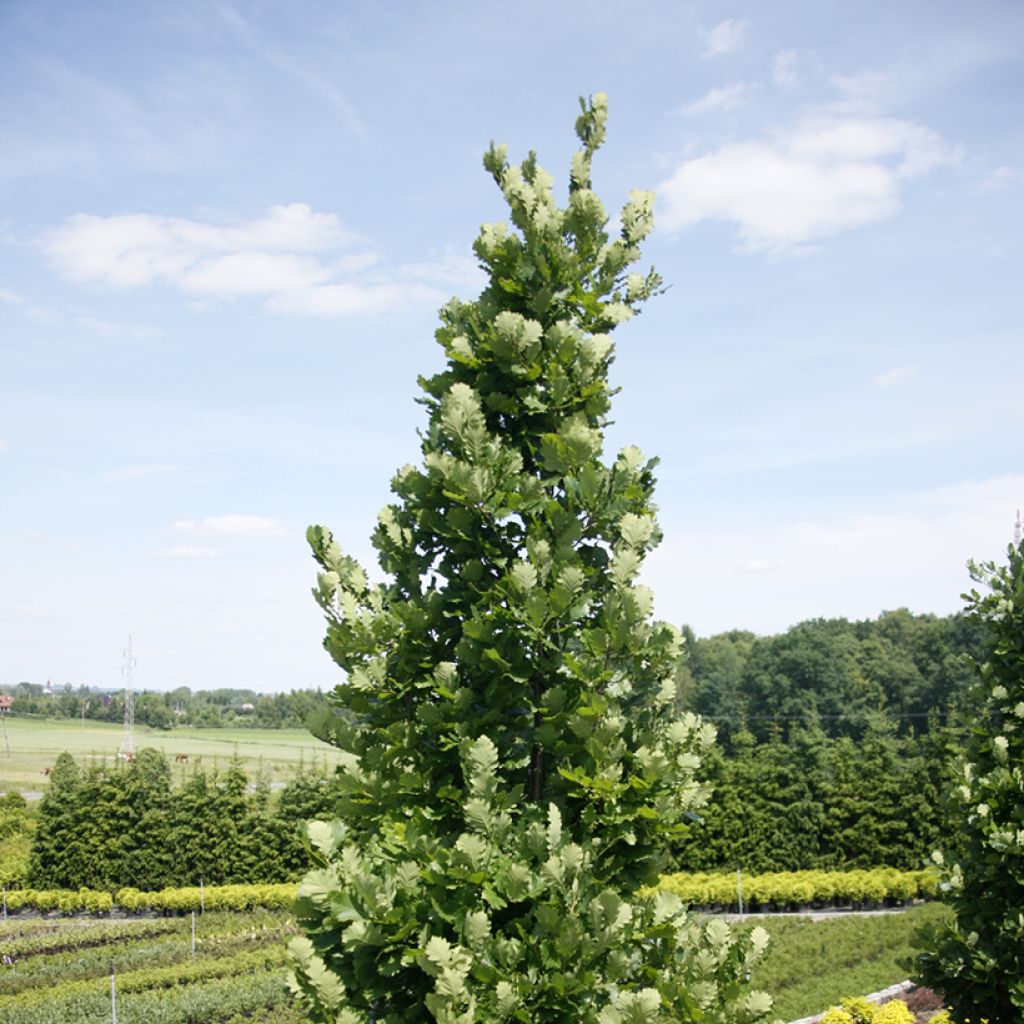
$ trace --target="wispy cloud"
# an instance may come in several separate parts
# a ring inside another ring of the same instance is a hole
[[[982,192],[998,192],[1024,184],[1024,173],[1007,166],[1001,166],[988,173],[978,186],[978,190]]]
[[[162,332],[159,328],[129,322],[105,320],[75,312],[67,312],[31,303],[10,289],[0,288],[0,301],[18,307],[26,318],[36,324],[47,326],[69,325],[87,330],[98,335],[113,337],[126,337],[136,339],[147,339],[161,336]]]
[[[752,250],[796,252],[809,242],[893,216],[900,209],[902,191],[907,183],[959,158],[959,151],[929,129],[913,122],[875,115],[854,115],[835,108],[805,114],[794,124],[764,140],[729,143],[709,153],[684,161],[658,189],[663,208],[662,223],[674,232],[708,218],[734,222],[744,246]]]
[[[745,82],[736,82],[728,85],[713,88],[699,99],[680,108],[680,113],[690,116],[700,115],[716,111],[721,111],[735,108],[745,101],[750,88]]]
[[[160,284],[194,297],[225,300],[246,297],[262,299],[268,308],[288,313],[341,315],[399,308],[420,303],[441,301],[447,296],[428,282],[408,279],[413,276],[376,270],[376,256],[358,236],[345,229],[336,214],[316,212],[303,202],[271,207],[262,218],[225,224],[146,214],[101,217],[79,213],[43,236],[39,242],[61,274],[76,282],[129,288]]]
[[[772,571],[779,568],[778,564],[767,559],[755,558],[744,563],[739,567],[739,571],[748,574],[760,574]]]
[[[222,22],[246,45],[248,49],[275,69],[287,75],[327,102],[342,118],[350,129],[360,135],[367,135],[367,129],[356,108],[347,95],[333,80],[329,72],[318,69],[316,62],[311,62],[308,50],[300,55],[291,55],[275,45],[262,40],[249,22],[234,5],[223,3],[216,8]]]
[[[797,70],[798,55],[796,50],[786,50],[777,52],[774,58],[772,69],[772,81],[779,89],[789,89],[795,87],[799,81],[799,74]]]
[[[180,545],[161,549],[156,552],[162,557],[181,559],[196,559],[200,560],[218,557],[222,553],[221,549],[209,546],[191,545]]]
[[[901,366],[890,369],[875,377],[873,383],[876,387],[885,388],[890,388],[904,381],[912,376],[916,373],[916,367]]]
[[[106,471],[103,475],[103,479],[111,481],[141,479],[150,479],[171,474],[178,468],[174,465],[165,463],[147,463],[123,466]]]
[[[867,69],[850,75],[834,74],[830,80],[842,97],[840,105],[850,110],[876,110],[884,106],[895,90],[895,82],[893,74],[887,70]]]
[[[275,519],[256,515],[230,513],[219,516],[207,517],[200,520],[186,519],[175,521],[173,526],[176,531],[193,535],[210,536],[258,537],[279,535],[285,532],[281,524]]]
[[[720,22],[709,31],[705,33],[706,43],[704,54],[706,57],[723,55],[735,52],[740,48],[745,30],[748,26],[748,22],[744,20],[727,19]]]

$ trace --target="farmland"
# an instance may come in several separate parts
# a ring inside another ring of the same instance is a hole
[[[0,924],[0,956],[8,956],[13,963],[0,969],[0,1017],[9,1024],[81,1024],[110,1017],[110,971],[115,972],[118,1020],[125,1024],[181,1024],[185,1022],[272,1021],[283,1024],[306,1019],[292,1007],[285,986],[285,942],[297,930],[287,911],[254,910],[243,914],[219,911],[198,915],[195,954],[191,944],[191,917],[141,917],[124,920],[15,918]],[[751,981],[775,996],[777,1016],[784,1021],[817,1012],[846,995],[882,988],[906,976],[899,962],[911,953],[910,938],[915,928],[946,913],[942,907],[927,905],[902,914],[818,921],[796,918],[758,918],[771,935],[770,951]]]
[[[183,755],[208,767],[218,761],[225,762],[237,754],[248,774],[256,775],[262,763],[274,782],[289,778],[300,762],[325,761],[335,763],[338,751],[314,738],[304,729],[223,728],[219,729],[182,728],[166,731],[137,726],[135,731],[136,747],[153,747],[164,751],[173,764],[176,756]],[[46,787],[46,778],[43,773],[61,752],[67,751],[79,758],[114,759],[123,735],[123,726],[92,721],[28,719],[12,717],[6,723],[11,755],[0,744],[0,792],[15,789],[28,793],[38,792]],[[177,770],[184,771],[185,763],[177,763]]]

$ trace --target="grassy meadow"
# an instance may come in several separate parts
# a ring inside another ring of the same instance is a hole
[[[254,775],[262,764],[270,773],[273,782],[287,779],[300,762],[325,761],[334,763],[338,751],[316,739],[305,729],[207,728],[184,727],[166,731],[137,726],[135,730],[136,747],[154,747],[164,751],[176,772],[185,772],[190,764],[198,763],[206,767],[226,762],[237,753],[249,774]],[[6,721],[7,744],[0,730],[0,793],[16,789],[28,794],[44,791],[47,781],[44,772],[61,752],[67,751],[77,758],[114,759],[121,743],[124,726],[93,721],[29,719],[12,717]],[[174,763],[176,755],[188,755],[189,763]]]

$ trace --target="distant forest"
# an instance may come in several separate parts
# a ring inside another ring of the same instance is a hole
[[[956,725],[962,716],[971,675],[969,658],[984,660],[986,639],[981,628],[960,616],[915,615],[902,608],[872,620],[818,619],[801,623],[780,634],[764,636],[737,630],[700,639],[686,626],[687,652],[677,675],[680,707],[702,714],[716,725],[726,752],[738,735],[744,743],[784,739],[810,726],[830,738],[862,736],[869,724],[884,720],[897,736],[920,736],[938,725]],[[157,728],[247,726],[266,728],[303,727],[310,713],[326,704],[327,696],[318,690],[302,689],[272,696],[240,689],[197,690],[181,687],[167,692],[142,692],[135,695],[135,721]],[[66,684],[50,693],[40,684],[21,682],[11,689],[13,714],[120,722],[124,714],[122,693]]]
[[[244,689],[191,690],[186,686],[166,692],[138,691],[134,697],[135,722],[160,729],[171,729],[176,726],[209,727],[302,728],[311,712],[326,705],[325,695],[316,689],[295,690],[287,694],[263,695]],[[101,691],[84,686],[75,688],[68,684],[49,692],[40,684],[21,682],[8,691],[14,697],[11,709],[12,714],[59,718],[83,717],[92,720],[117,723],[124,720],[123,691]]]
[[[812,725],[831,737],[860,738],[869,724],[884,718],[898,735],[921,735],[939,725],[957,725],[967,707],[968,689],[973,679],[971,660],[986,661],[990,644],[985,628],[960,616],[917,615],[900,608],[872,620],[818,619],[801,623],[780,634],[760,637],[745,631],[732,631],[701,639],[685,626],[688,654],[679,672],[679,698],[683,707],[705,716],[718,727],[720,739],[728,750],[739,733],[751,736],[758,742],[787,737],[795,730]]]

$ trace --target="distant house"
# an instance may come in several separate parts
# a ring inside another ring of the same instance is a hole
[[[253,712],[255,709],[254,704],[246,702],[241,704],[239,710],[246,713]]]
[[[0,694],[0,713],[6,713],[10,712],[13,704],[13,697],[7,694]]]

